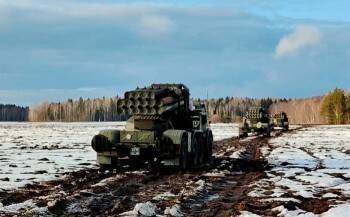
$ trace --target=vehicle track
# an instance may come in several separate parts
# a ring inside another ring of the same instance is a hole
[[[136,205],[149,202],[156,206],[156,214],[163,214],[173,207],[178,207],[178,213],[187,216],[236,216],[240,210],[247,210],[247,194],[251,188],[251,184],[265,177],[264,169],[268,165],[261,157],[260,148],[268,145],[268,138],[260,137],[249,139],[240,140],[236,138],[227,139],[215,142],[213,149],[214,156],[211,164],[185,172],[162,170],[158,173],[148,170],[128,170],[111,173],[101,172],[97,169],[87,169],[70,173],[59,179],[38,184],[27,185],[14,191],[0,193],[0,202],[5,206],[21,203],[30,200],[37,208],[22,208],[20,216],[46,215],[61,216],[116,216],[122,213],[128,215],[127,211],[133,210]],[[242,149],[239,159],[231,158],[232,154]],[[0,212],[0,216],[14,216],[11,212]],[[279,132],[274,136],[280,136]]]

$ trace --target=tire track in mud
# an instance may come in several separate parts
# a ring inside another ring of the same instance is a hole
[[[148,205],[146,211],[151,211],[155,214],[186,216],[233,216],[238,215],[240,210],[250,210],[246,205],[251,203],[248,193],[251,189],[251,184],[265,177],[266,162],[261,157],[260,148],[268,145],[268,138],[257,137],[250,139],[240,140],[236,138],[227,139],[215,142],[213,149],[214,156],[212,163],[201,168],[190,170],[184,173],[176,171],[162,171],[156,174],[149,170],[140,170],[122,171],[115,173],[107,173],[101,172],[97,169],[88,169],[70,173],[60,179],[26,186],[17,190],[9,192],[0,192],[0,202],[4,206],[19,204],[31,201],[31,206],[24,206],[18,210],[21,216],[40,216],[44,215],[61,216],[117,216],[121,214],[125,216],[131,216],[144,211],[135,209],[139,206]],[[244,150],[239,159],[231,158],[231,154],[240,150]],[[14,216],[12,211],[0,211],[0,216]],[[280,136],[279,132],[274,136]]]
[[[283,187],[279,186],[287,192],[277,197],[278,198],[282,198],[293,199],[291,200],[271,200],[270,194],[272,194],[275,187],[275,181],[267,180],[262,180],[268,184],[264,184],[261,188],[265,191],[264,196],[248,196],[244,202],[243,201],[244,210],[260,216],[280,216],[285,215],[286,210],[291,211],[299,211],[299,214],[314,215],[318,215],[328,211],[330,209],[337,203],[333,198],[327,198],[321,197],[326,193],[331,193],[337,195],[338,201],[348,201],[349,197],[341,193],[339,189],[324,189],[314,194],[314,197],[304,197],[300,195],[294,195],[295,192],[287,186]],[[306,154],[316,160],[315,168],[301,167],[296,167],[303,169],[307,172],[314,171],[324,168],[322,159],[313,154],[313,152],[306,148],[296,148],[306,153]],[[303,128],[312,127],[311,125],[305,125],[303,126],[289,131],[288,134],[292,134]],[[340,174],[328,174],[346,180],[349,179]],[[273,171],[265,170],[266,172],[277,176],[281,174]],[[269,143],[269,153],[273,148]],[[282,212],[278,207],[284,207]],[[289,165],[286,161],[281,164]],[[287,177],[292,180],[296,179],[292,177]]]

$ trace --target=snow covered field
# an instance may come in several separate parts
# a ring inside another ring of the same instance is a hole
[[[218,123],[214,124],[210,124],[212,125],[210,126],[213,133],[214,139],[214,141],[216,141],[229,138],[232,137],[238,137],[239,135],[239,124],[229,123]]]
[[[96,157],[95,154],[90,147],[90,143],[92,136],[101,130],[107,128],[120,128],[125,124],[121,123],[0,123],[0,189],[11,189],[29,183],[51,179],[65,172],[92,166]]]
[[[96,122],[94,123],[0,123],[0,190],[12,189],[30,183],[53,179],[60,176],[64,172],[76,170],[86,167],[93,167],[95,164],[96,155],[90,146],[91,137],[103,129],[109,129],[114,128],[123,129],[125,122]],[[238,125],[234,124],[211,124],[215,140],[218,140],[234,136],[238,136]]]
[[[270,141],[270,147],[267,147],[262,150],[270,165],[272,165],[272,169],[267,172],[268,178],[262,180],[257,183],[253,184],[254,190],[249,193],[249,196],[258,198],[262,201],[290,201],[299,203],[302,198],[328,201],[331,205],[331,209],[320,216],[348,216],[350,212],[350,201],[347,201],[350,195],[350,126],[318,126],[303,129],[291,134],[285,134]],[[301,209],[289,210],[283,206],[274,209],[282,216],[319,216],[307,211]]]

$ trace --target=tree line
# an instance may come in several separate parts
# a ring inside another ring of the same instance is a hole
[[[336,88],[336,89],[327,94],[324,98],[321,107],[320,112],[323,117],[328,124],[345,124],[350,123],[350,95],[348,94],[343,90],[338,88]]]
[[[120,98],[116,97],[107,98],[103,97],[104,98],[88,99],[80,98],[76,100],[69,99],[64,102],[52,103],[45,102],[30,109],[28,119],[30,121],[38,122],[43,121],[63,121],[67,122],[88,121],[117,121],[126,120],[127,116],[118,114],[117,111],[117,103]],[[225,122],[240,121],[241,117],[250,106],[262,106],[268,109],[270,105],[277,101],[270,98],[263,99],[245,98],[228,97],[224,98],[205,100],[201,101],[206,104],[208,108],[208,112],[210,117],[213,122]]]
[[[256,106],[261,106],[268,110],[273,114],[283,111],[287,113],[292,124],[341,124],[350,123],[350,94],[341,89],[337,88],[324,96],[313,97],[302,99],[285,99],[263,98],[262,99],[243,97],[230,97],[214,99],[200,100],[207,105],[209,117],[212,122],[240,122],[242,117],[249,107]],[[117,95],[116,97],[106,97],[91,99],[83,99],[81,96],[78,100],[69,99],[63,102],[58,102],[52,103],[46,102],[30,108],[13,105],[0,105],[0,121],[28,121],[39,122],[60,121],[67,122],[90,121],[121,121],[126,120],[127,116],[118,114],[117,111],[117,104],[120,99]]]
[[[289,120],[290,124],[321,124],[325,123],[323,118],[320,113],[320,111],[323,99],[323,96],[318,96],[302,99],[295,99],[287,101],[283,101],[275,103],[270,107],[270,112],[272,115],[283,111],[287,113]]]
[[[270,106],[276,103],[281,102],[287,102],[290,100],[284,99],[262,98],[262,99],[243,97],[228,97],[224,98],[204,100],[202,101],[207,105],[209,117],[212,122],[240,122],[243,116],[247,110],[251,107],[262,107],[269,111]]]
[[[292,124],[350,124],[350,94],[343,90],[338,87],[324,96],[313,97],[304,99],[299,99],[291,100],[287,102],[279,102],[271,106],[270,111],[272,113],[276,113],[281,111],[285,111],[288,114],[289,120]]]
[[[29,107],[24,107],[18,106],[11,104],[0,104],[0,121],[28,121],[28,119]]]
[[[105,97],[101,98],[89,99],[84,99],[81,97],[77,100],[69,99],[65,102],[51,103],[45,102],[41,104],[30,109],[28,117],[29,121],[37,122],[44,121],[44,122],[49,121],[78,122],[91,121],[122,121],[126,119],[126,116],[124,115],[117,114],[117,103],[119,99],[118,97],[114,97],[108,98]]]

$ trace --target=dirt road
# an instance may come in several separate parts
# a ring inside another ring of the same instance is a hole
[[[258,205],[247,196],[252,187],[253,183],[266,176],[264,171],[267,164],[261,157],[260,148],[268,145],[268,138],[257,137],[243,140],[233,138],[215,142],[213,162],[209,165],[186,172],[163,170],[157,174],[148,170],[137,170],[106,172],[101,172],[96,169],[83,170],[67,174],[60,179],[33,185],[28,185],[15,191],[0,193],[0,201],[5,211],[0,212],[0,216],[11,216],[15,214],[19,216],[133,216],[141,215],[150,216],[160,215],[177,216],[235,216],[240,214],[240,210],[256,209]]]

